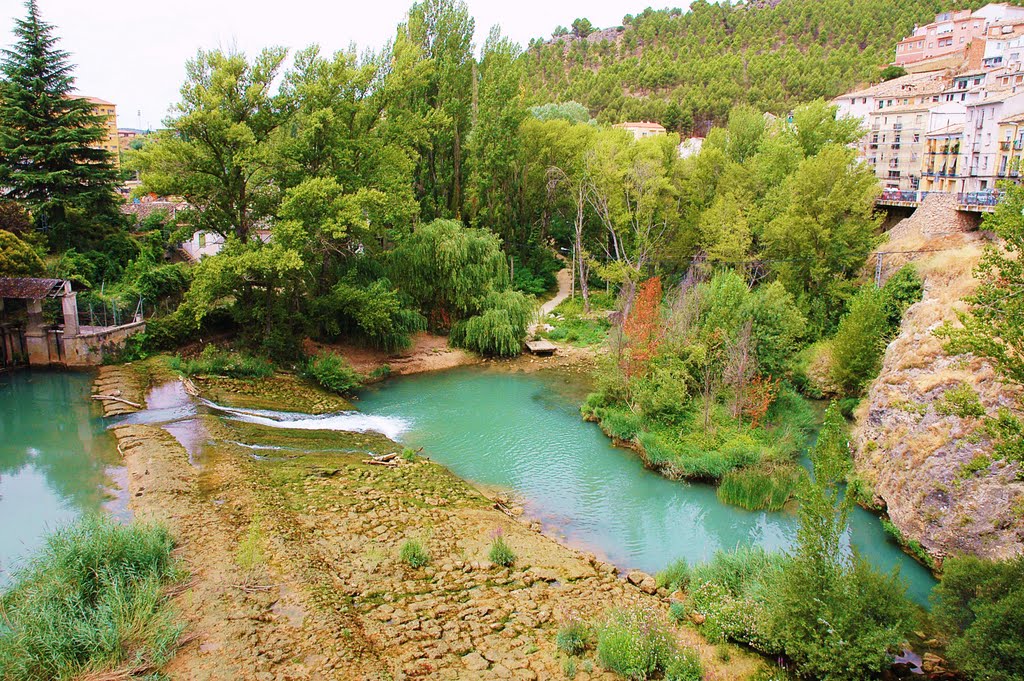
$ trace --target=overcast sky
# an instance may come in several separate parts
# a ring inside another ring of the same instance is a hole
[[[413,0],[131,0],[38,0],[43,19],[56,26],[62,48],[72,53],[79,92],[117,103],[120,127],[157,127],[176,98],[184,76],[184,62],[200,49],[235,45],[250,55],[267,45],[279,45],[294,49],[318,42],[329,53],[355,42],[360,49],[381,47],[393,34],[397,24],[402,20]],[[625,13],[638,13],[651,2],[644,0],[466,0],[476,23],[476,43],[479,49],[491,26],[499,24],[505,34],[525,46],[531,38],[546,36],[559,24],[568,26],[575,17],[585,16],[597,27],[618,25]],[[13,19],[24,15],[24,6],[17,0],[1,0],[0,5],[0,43],[7,48],[13,41]],[[689,4],[675,0],[674,6]]]

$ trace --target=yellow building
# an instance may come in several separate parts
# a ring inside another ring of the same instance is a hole
[[[106,137],[96,146],[109,152],[111,156],[111,162],[116,168],[120,168],[120,145],[115,104],[98,98],[85,96],[81,98],[92,104],[96,114],[104,117],[104,125],[106,132]]]
[[[921,187],[923,191],[953,192],[959,191],[958,181],[960,176],[958,171],[962,169],[963,164],[960,163],[960,154],[965,126],[960,124],[945,127],[928,134],[926,140],[925,166],[922,175]]]
[[[1021,174],[1021,165],[1024,154],[1024,114],[1016,114],[1000,120],[998,129],[999,149],[996,161],[997,179],[1010,179],[1017,180]]]

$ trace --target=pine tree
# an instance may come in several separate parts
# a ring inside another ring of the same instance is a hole
[[[60,248],[86,243],[97,238],[119,219],[113,190],[117,177],[106,151],[95,147],[106,136],[102,116],[95,114],[91,103],[74,95],[74,76],[68,53],[58,48],[53,26],[41,20],[36,0],[26,0],[27,17],[14,23],[16,40],[11,50],[4,50],[0,84],[0,185],[5,197],[20,202],[30,210],[38,227],[49,230],[52,244]]]

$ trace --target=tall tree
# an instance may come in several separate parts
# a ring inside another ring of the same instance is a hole
[[[272,90],[286,53],[282,47],[263,50],[251,64],[242,53],[203,50],[187,64],[187,80],[181,89],[182,101],[175,106],[176,114],[167,121],[168,128],[136,155],[136,163],[141,171],[145,188],[156,193],[182,196],[195,208],[188,221],[191,229],[211,231],[225,236],[232,234],[244,241],[260,221],[272,214],[279,199],[279,188],[269,181],[272,135],[288,116],[286,98]]]
[[[53,26],[42,20],[36,0],[28,0],[25,5],[28,16],[16,21],[14,32],[16,39],[12,48],[4,51],[0,84],[0,192],[4,197],[21,202],[31,210],[37,226],[50,231],[52,244],[59,248],[94,243],[117,224],[119,214],[114,189],[117,177],[107,152],[97,146],[106,136],[103,117],[95,112],[91,102],[75,95],[73,69],[68,53],[59,49]]]
[[[428,123],[429,135],[417,141],[420,155],[416,173],[416,188],[421,203],[423,219],[428,220],[440,217],[460,218],[462,214],[465,148],[471,125],[471,110],[474,93],[473,72],[475,68],[472,39],[474,30],[474,22],[463,0],[424,0],[412,6],[406,24],[400,26],[396,47],[407,41],[420,50],[420,58],[430,65],[429,76],[420,87],[408,89],[400,102],[394,102],[398,107],[420,112]]]

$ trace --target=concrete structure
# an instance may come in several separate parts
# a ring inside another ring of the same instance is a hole
[[[80,325],[76,297],[68,281],[55,279],[19,278],[0,278],[0,368],[26,363],[33,366],[61,365],[66,366],[94,366],[102,363],[104,354],[120,347],[129,336],[145,330],[145,324],[140,315],[127,324],[98,327]],[[44,318],[43,303],[50,299],[59,300],[63,324],[47,324]]]
[[[212,232],[201,231],[194,233],[190,239],[181,244],[180,249],[186,254],[188,258],[194,262],[198,262],[201,258],[218,253],[223,247],[225,240],[223,236]]]
[[[106,138],[95,146],[110,152],[112,164],[116,167],[120,168],[120,139],[117,124],[116,105],[107,101],[93,97],[83,96],[79,98],[85,100],[92,104],[95,113],[104,117],[104,126],[106,130]]]
[[[658,123],[648,122],[626,122],[614,125],[613,127],[625,130],[631,133],[637,140],[651,136],[668,134],[666,129]]]

